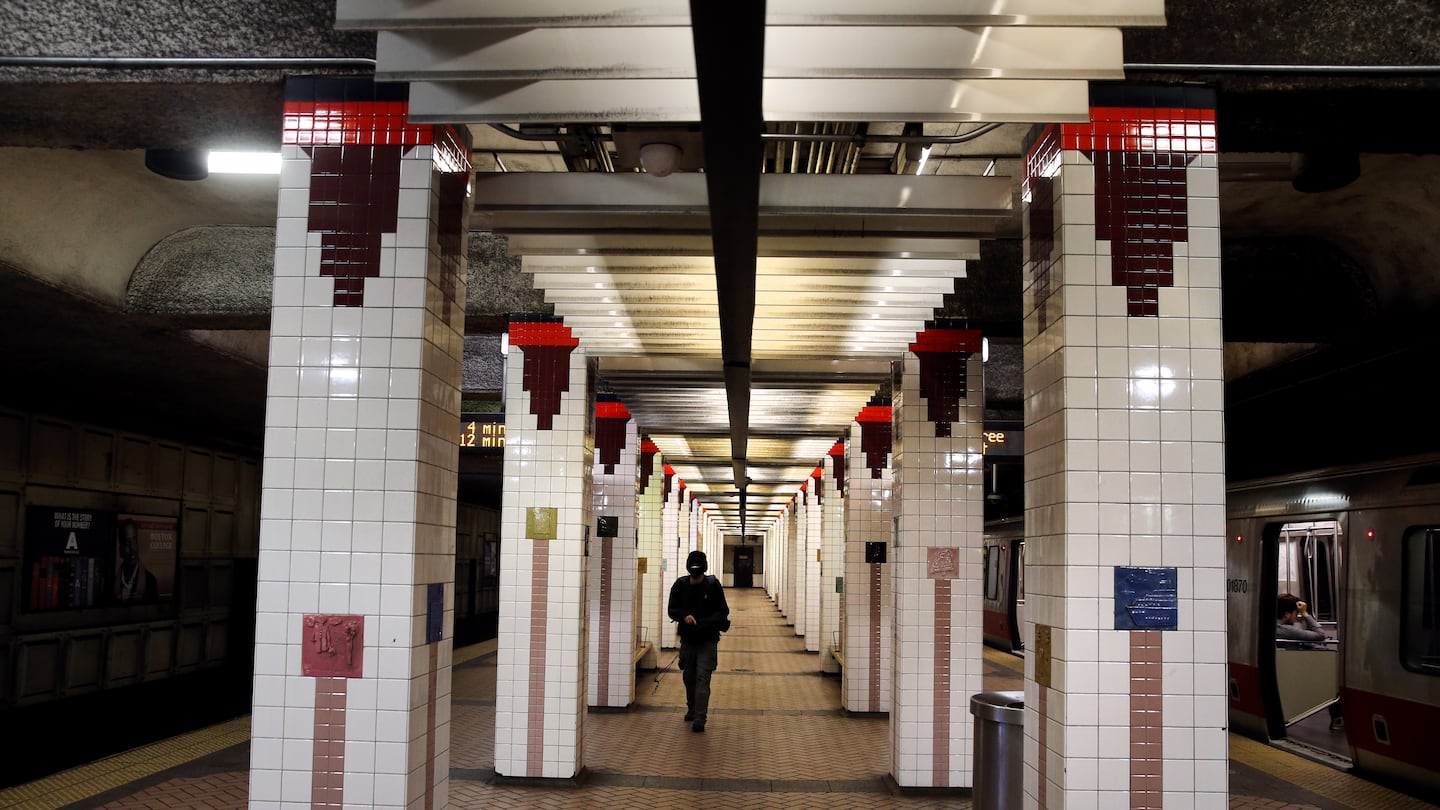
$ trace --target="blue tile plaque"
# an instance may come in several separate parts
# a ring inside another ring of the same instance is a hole
[[[1115,567],[1114,572],[1114,628],[1118,630],[1174,630],[1178,628],[1178,577],[1176,568]]]
[[[441,640],[443,633],[444,589],[443,583],[435,583],[427,585],[427,604],[426,643],[435,643]]]

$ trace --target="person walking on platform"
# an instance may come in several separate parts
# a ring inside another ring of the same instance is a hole
[[[708,567],[706,555],[697,549],[689,554],[686,564],[688,576],[679,577],[671,587],[668,602],[668,616],[677,623],[680,646],[679,659],[686,691],[687,711],[684,719],[692,724],[692,732],[703,732],[707,721],[711,676],[718,664],[718,642],[721,633],[730,629],[729,610],[719,579],[704,574]]]

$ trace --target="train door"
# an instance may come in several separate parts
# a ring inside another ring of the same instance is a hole
[[[1259,622],[1261,680],[1267,682],[1267,722],[1272,740],[1287,740],[1288,746],[1322,759],[1337,758],[1348,761],[1349,750],[1339,712],[1342,671],[1340,653],[1343,641],[1340,585],[1343,581],[1342,528],[1338,520],[1320,520],[1273,525],[1266,530]],[[1303,612],[1314,621],[1306,621],[1303,615],[1292,615],[1290,628],[1311,631],[1303,634],[1282,627],[1279,609],[1286,596],[1303,604]]]

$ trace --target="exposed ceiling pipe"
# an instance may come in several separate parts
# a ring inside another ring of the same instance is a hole
[[[706,179],[713,245],[722,354],[730,424],[732,463],[736,488],[743,493],[748,483],[746,469],[751,377],[751,358],[756,290],[756,268],[760,174],[764,156],[762,98],[764,54],[765,0],[733,0],[724,4],[706,0],[691,0],[690,4],[706,168]]]
[[[99,56],[26,56],[0,55],[0,66],[13,67],[147,70],[154,69],[219,69],[252,70],[326,67],[376,69],[376,59],[361,57],[270,57],[248,56],[222,57],[121,57]]]

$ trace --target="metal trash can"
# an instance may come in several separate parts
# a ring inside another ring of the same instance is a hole
[[[975,716],[973,759],[973,810],[1020,810],[1023,804],[1024,693],[1020,691],[992,691],[973,695],[970,704],[971,714]]]

